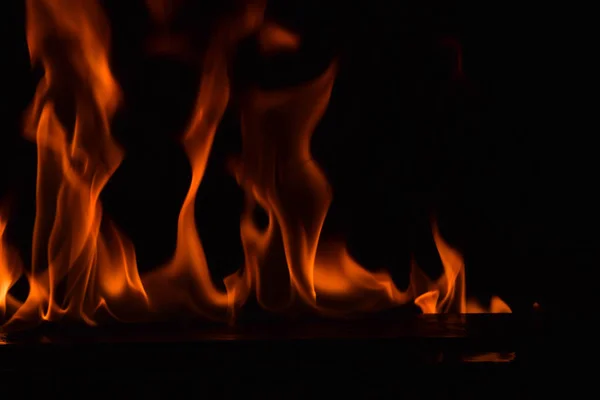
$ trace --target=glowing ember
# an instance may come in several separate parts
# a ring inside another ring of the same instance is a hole
[[[129,321],[154,319],[178,312],[229,322],[253,292],[264,308],[278,311],[300,303],[326,315],[345,315],[382,309],[414,302],[425,313],[448,313],[511,312],[501,299],[494,297],[488,310],[465,298],[465,271],[462,256],[445,242],[433,223],[434,238],[445,272],[434,282],[414,265],[409,290],[400,291],[386,272],[369,272],[352,259],[342,243],[321,243],[321,230],[333,197],[330,186],[310,152],[311,135],[328,106],[338,67],[335,60],[320,76],[297,87],[269,91],[250,89],[241,96],[243,150],[240,158],[231,164],[237,180],[245,192],[246,204],[240,227],[246,263],[238,272],[225,279],[225,292],[214,286],[194,218],[195,198],[206,168],[214,137],[230,98],[228,68],[235,46],[249,34],[257,34],[262,54],[300,49],[301,37],[263,18],[264,3],[249,3],[243,11],[219,22],[211,36],[211,41],[203,57],[202,74],[195,109],[182,141],[192,168],[191,183],[179,214],[176,251],[171,261],[140,278],[134,248],[103,213],[99,195],[123,159],[123,151],[111,137],[110,121],[119,103],[120,89],[109,68],[110,31],[108,22],[97,0],[27,0],[27,36],[32,62],[41,63],[45,71],[27,116],[27,134],[37,145],[38,163],[36,210],[31,271],[25,275],[31,291],[22,305],[7,293],[23,272],[15,254],[2,239],[8,219],[0,214],[0,318],[5,319],[4,329],[19,329],[43,322],[69,318],[93,325],[107,318]],[[146,0],[155,22],[166,30],[178,3]],[[269,214],[267,229],[259,230],[251,216],[259,204]]]

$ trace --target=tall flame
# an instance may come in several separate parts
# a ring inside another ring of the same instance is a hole
[[[235,44],[242,38],[254,30],[262,21],[264,6],[260,2],[251,4],[239,15],[234,16],[233,20],[223,22],[213,35],[212,40],[204,58],[200,86],[192,119],[183,137],[183,144],[192,167],[192,181],[179,215],[177,235],[177,244],[174,257],[169,264],[148,275],[143,281],[149,290],[152,308],[169,310],[175,303],[180,307],[191,308],[196,312],[215,319],[227,319],[232,317],[235,306],[243,305],[248,291],[239,291],[239,285],[229,283],[229,292],[221,292],[215,286],[211,278],[202,244],[195,225],[195,201],[197,192],[204,175],[215,134],[229,101],[230,93],[230,85],[228,73],[228,63]],[[166,289],[162,283],[166,278],[172,284]],[[234,278],[229,278],[227,282],[233,282]]]
[[[163,294],[151,296],[152,300],[157,299],[175,301],[177,293],[182,293],[185,297],[192,296],[191,303],[198,311],[207,313],[218,318],[223,318],[229,309],[227,293],[218,291],[212,282],[202,244],[195,225],[195,199],[206,168],[215,133],[229,100],[229,80],[227,74],[227,59],[219,45],[208,50],[203,71],[194,114],[191,122],[184,136],[184,146],[192,167],[192,180],[179,215],[177,235],[177,245],[174,257],[171,263],[148,276],[145,282],[150,291],[164,290],[162,282],[166,277],[176,287],[182,286],[178,290]],[[154,304],[157,308],[162,306]]]
[[[22,305],[8,293],[23,272],[19,259],[3,238],[7,219],[0,214],[0,319],[10,318],[3,328],[13,329],[68,317],[94,325],[108,317],[125,321],[135,321],[178,312],[231,321],[253,290],[264,309],[277,310],[300,304],[325,315],[342,315],[363,312],[414,302],[424,313],[471,312],[490,312],[472,300],[467,302],[464,264],[461,254],[447,244],[434,223],[433,236],[445,271],[441,277],[433,282],[415,264],[409,289],[401,291],[386,272],[370,272],[353,260],[342,243],[322,243],[321,232],[332,198],[331,187],[310,151],[311,137],[328,106],[338,68],[336,60],[316,78],[298,86],[270,91],[254,87],[240,98],[243,147],[240,159],[232,163],[234,175],[245,193],[245,208],[239,225],[246,262],[242,269],[225,279],[225,291],[214,284],[195,222],[195,199],[207,166],[213,141],[231,95],[228,69],[234,49],[241,39],[255,32],[263,55],[300,49],[299,36],[264,18],[264,1],[248,2],[244,11],[222,21],[216,26],[202,61],[201,80],[194,112],[182,140],[192,168],[192,178],[179,215],[176,250],[170,262],[140,278],[133,246],[103,214],[99,195],[123,158],[123,151],[110,134],[110,121],[120,101],[120,89],[109,68],[110,31],[108,22],[97,0],[27,0],[27,37],[32,61],[41,63],[45,71],[27,115],[26,134],[36,142],[38,158],[36,208],[31,269],[25,273],[31,291]],[[163,0],[146,0],[157,22],[167,24],[173,12]],[[266,229],[258,229],[252,216],[258,205],[266,211],[270,220]],[[510,308],[497,297],[492,298],[491,312],[510,312]]]
[[[38,314],[45,320],[54,320],[66,314],[94,325],[96,312],[103,309],[117,318],[122,317],[117,302],[129,303],[122,311],[129,314],[147,301],[139,277],[132,245],[122,237],[114,226],[102,216],[99,194],[122,160],[122,151],[110,136],[109,121],[117,107],[120,96],[119,88],[111,73],[108,59],[110,34],[103,11],[94,0],[71,1],[65,0],[27,0],[27,36],[32,62],[41,62],[45,70],[27,119],[30,134],[37,144],[38,156],[38,178],[34,235],[33,269],[29,278],[30,294],[11,322],[35,321]]]
[[[322,312],[334,314],[361,311],[377,304],[386,305],[406,303],[410,298],[395,287],[389,275],[382,273],[372,274],[353,261],[341,245],[331,244],[317,255],[321,231],[332,197],[327,179],[310,153],[310,139],[329,102],[337,68],[335,61],[322,75],[310,82],[297,87],[276,91],[252,90],[244,99],[242,112],[243,146],[242,154],[236,169],[236,176],[246,193],[246,205],[241,224],[242,241],[245,253],[247,281],[253,283],[260,303],[267,309],[278,309],[290,304],[295,293],[306,304]],[[269,215],[269,226],[262,232],[255,226],[252,216],[256,205],[261,206]]]

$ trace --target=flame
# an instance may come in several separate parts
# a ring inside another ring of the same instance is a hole
[[[511,309],[500,297],[496,296],[492,296],[490,300],[490,304],[488,308],[483,306],[473,299],[469,299],[467,303],[467,313],[473,314],[480,313],[512,313]]]
[[[241,224],[242,241],[247,261],[246,270],[256,283],[259,301],[263,296],[264,272],[275,267],[263,265],[272,262],[282,265],[281,249],[277,249],[277,241],[282,244],[291,282],[295,291],[305,302],[314,303],[316,299],[313,273],[319,235],[331,200],[330,189],[326,179],[310,155],[310,138],[328,103],[337,67],[333,64],[323,75],[309,84],[282,91],[268,92],[253,90],[244,101],[242,112],[242,127],[243,151],[234,174],[246,192],[246,207]],[[260,205],[268,213],[270,223],[265,233],[260,232],[253,226],[252,213],[255,204]],[[269,282],[272,286],[278,283]]]
[[[251,2],[246,9],[232,21],[227,21],[213,34],[213,39],[204,59],[202,76],[194,113],[191,121],[183,137],[183,144],[192,167],[192,181],[179,215],[175,255],[169,264],[153,272],[143,279],[150,293],[151,304],[154,309],[171,309],[174,303],[214,319],[229,319],[233,317],[235,307],[244,303],[248,292],[236,283],[238,274],[226,279],[227,291],[223,292],[217,289],[211,278],[202,244],[195,225],[195,203],[196,195],[205,172],[210,152],[216,131],[229,101],[230,87],[228,72],[228,62],[235,44],[242,38],[255,30],[262,20],[263,7]],[[162,283],[167,278],[171,283],[171,288],[165,288]]]
[[[38,181],[36,199],[36,216],[33,241],[34,247],[32,272],[29,277],[30,291],[28,298],[9,323],[24,321],[55,320],[65,315],[94,324],[96,315],[100,308],[117,318],[123,313],[130,313],[146,302],[146,296],[139,277],[133,247],[103,215],[99,197],[101,191],[123,158],[122,151],[110,136],[109,121],[117,107],[120,97],[119,87],[111,73],[108,59],[110,34],[102,9],[92,0],[74,2],[66,0],[27,0],[27,36],[32,62],[41,62],[45,71],[26,121],[38,150]],[[66,127],[69,114],[75,115],[72,130]],[[116,305],[124,302],[128,305],[121,310]],[[69,110],[60,116],[58,110]]]
[[[414,264],[411,277],[411,288],[415,294],[415,304],[420,307],[424,314],[441,313],[511,313],[511,309],[497,296],[492,297],[489,309],[484,308],[475,299],[466,299],[466,286],[464,261],[462,255],[445,241],[441,235],[437,223],[433,222],[432,226],[433,236],[443,267],[443,273],[437,281],[433,282]]]
[[[450,246],[442,237],[435,222],[432,227],[433,235],[436,246],[443,266],[443,273],[439,279],[435,282],[431,282],[419,269],[413,267],[412,282],[411,282],[413,290],[421,290],[421,286],[425,288],[425,292],[415,297],[415,304],[419,306],[424,313],[438,313],[457,312],[462,313],[466,312],[465,277],[464,263],[461,254]]]
[[[406,303],[410,298],[394,286],[390,277],[386,273],[372,274],[353,261],[342,245],[332,244],[317,256],[320,234],[332,197],[331,190],[325,176],[310,153],[310,139],[328,104],[338,66],[334,61],[322,74],[311,82],[292,88],[275,91],[251,90],[244,99],[242,109],[242,125],[243,147],[241,156],[234,168],[236,178],[245,191],[246,204],[241,223],[241,234],[246,260],[245,283],[254,286],[259,303],[267,309],[278,310],[290,305],[295,295],[304,303],[322,312],[336,314],[363,310],[375,304]],[[268,214],[269,224],[266,230],[260,231],[253,222],[252,215],[256,206],[261,206]]]
[[[179,213],[176,249],[171,260],[143,277],[139,276],[133,245],[103,213],[99,195],[123,159],[123,151],[110,134],[110,122],[122,95],[110,68],[110,28],[103,11],[96,0],[27,0],[27,38],[32,62],[41,63],[45,72],[26,117],[26,135],[37,144],[38,159],[36,208],[31,269],[24,273],[19,259],[3,238],[7,220],[0,214],[0,318],[8,320],[3,329],[15,329],[67,317],[94,325],[108,318],[124,321],[137,321],[178,313],[231,322],[252,292],[266,310],[282,310],[299,304],[324,315],[345,316],[414,302],[425,313],[446,313],[511,312],[501,299],[493,296],[489,310],[466,298],[465,271],[462,255],[446,243],[433,223],[433,235],[444,269],[442,276],[433,282],[414,264],[409,288],[402,292],[385,271],[370,272],[353,260],[343,243],[323,241],[320,234],[333,198],[331,187],[310,151],[311,137],[328,106],[339,64],[334,60],[319,76],[298,86],[270,91],[254,87],[240,98],[243,147],[240,157],[230,166],[245,195],[245,206],[239,226],[245,258],[244,267],[224,280],[225,290],[220,290],[213,280],[195,223],[195,203],[217,129],[230,100],[229,64],[237,44],[246,36],[257,33],[261,55],[300,49],[300,37],[264,17],[264,1],[248,2],[241,12],[222,20],[214,29],[208,48],[202,56],[201,81],[193,114],[181,141],[193,170],[190,186]],[[168,24],[177,4],[158,0],[147,0],[148,7],[157,22]],[[10,289],[23,273],[29,284],[29,293],[23,305],[8,294]],[[253,213],[258,206],[265,210],[269,218],[268,227],[260,230],[253,221]]]
[[[208,312],[216,317],[227,312],[229,305],[227,293],[219,292],[212,282],[203,248],[195,226],[195,203],[196,195],[204,174],[215,133],[229,100],[229,80],[227,75],[226,58],[220,46],[210,49],[207,55],[193,118],[184,136],[184,146],[192,167],[192,181],[179,215],[177,235],[177,245],[174,257],[171,263],[148,277],[146,281],[146,286],[160,288],[165,278],[176,285],[181,284],[186,297],[190,295],[189,288],[193,289],[194,303],[202,304],[214,309]],[[150,297],[153,298],[173,298],[172,295],[167,296],[163,295]]]
[[[7,224],[7,222],[0,212],[0,321],[4,320],[7,315],[10,308],[17,308],[21,305],[7,293],[16,282],[22,273],[22,265],[17,253],[13,249],[9,247],[4,238],[4,235]]]

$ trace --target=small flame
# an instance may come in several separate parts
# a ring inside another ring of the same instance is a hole
[[[11,248],[7,244],[4,236],[7,222],[1,212],[0,215],[0,321],[4,320],[7,314],[8,308],[17,308],[21,305],[7,293],[19,278],[22,272],[22,265],[17,253]]]
[[[497,296],[491,296],[489,308],[485,308],[473,299],[469,299],[467,303],[467,312],[475,314],[478,313],[510,313],[512,312],[510,308],[502,299]]]
[[[411,287],[415,295],[415,304],[420,307],[424,314],[441,313],[511,313],[511,309],[498,296],[492,296],[490,308],[486,309],[473,299],[467,301],[466,294],[465,268],[462,255],[442,238],[437,223],[434,222],[432,228],[434,239],[443,267],[443,273],[437,281],[433,282],[420,270],[413,265],[411,280]]]

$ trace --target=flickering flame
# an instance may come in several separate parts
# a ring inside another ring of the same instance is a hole
[[[502,299],[497,296],[491,296],[489,308],[484,307],[476,301],[470,298],[467,302],[467,313],[475,314],[478,313],[511,313],[511,309]]]
[[[4,235],[7,219],[0,215],[0,318],[8,320],[3,329],[15,329],[66,317],[94,325],[109,317],[123,321],[140,321],[180,312],[230,322],[252,293],[267,310],[282,310],[299,303],[325,315],[350,315],[414,302],[425,313],[511,312],[506,304],[494,296],[489,311],[467,298],[463,257],[443,240],[436,224],[432,224],[434,238],[445,272],[433,282],[415,264],[409,289],[402,292],[385,271],[370,272],[352,259],[343,243],[322,242],[321,232],[332,198],[332,189],[310,150],[311,136],[328,106],[338,68],[335,60],[318,77],[295,87],[273,90],[251,88],[240,98],[243,146],[239,159],[232,163],[232,171],[245,193],[245,207],[239,227],[246,261],[240,270],[225,279],[226,290],[219,290],[211,277],[194,216],[196,195],[204,175],[215,134],[230,99],[229,62],[238,42],[245,37],[256,32],[262,54],[299,50],[301,37],[264,18],[264,1],[249,2],[243,12],[221,21],[214,30],[207,50],[202,54],[201,81],[193,114],[181,141],[191,164],[192,178],[179,215],[176,249],[171,261],[140,278],[133,246],[104,214],[98,196],[123,159],[123,151],[110,135],[110,120],[119,104],[120,89],[109,68],[110,32],[108,21],[96,0],[27,0],[27,36],[32,62],[41,63],[45,71],[26,119],[26,135],[36,142],[38,157],[36,209],[31,267],[25,275],[31,289],[23,305],[9,295],[9,290],[24,272],[15,252],[7,246]],[[146,0],[152,15],[160,24],[167,24],[172,16],[171,2]],[[269,223],[265,230],[258,229],[251,216],[258,205],[268,213]]]
[[[121,161],[122,151],[110,136],[109,121],[117,106],[120,96],[119,88],[111,73],[108,59],[110,34],[103,11],[94,0],[73,1],[63,0],[27,0],[27,36],[32,62],[40,62],[46,72],[38,86],[33,104],[27,118],[28,132],[36,142],[38,154],[38,177],[32,273],[29,277],[30,291],[28,298],[9,323],[57,319],[66,315],[94,325],[97,313],[101,308],[116,318],[135,310],[146,302],[146,296],[139,277],[133,247],[102,214],[99,194]],[[64,290],[58,293],[58,284],[64,284]],[[58,109],[67,111],[59,115]]]
[[[424,314],[441,313],[511,313],[510,308],[499,298],[493,295],[489,309],[483,308],[474,298],[467,301],[466,294],[465,267],[462,255],[442,238],[438,227],[435,222],[432,227],[434,239],[443,267],[443,273],[437,281],[433,282],[417,267],[413,266],[411,278],[411,288],[415,296],[415,304],[420,307]]]
[[[370,273],[352,260],[342,245],[334,244],[317,254],[321,231],[332,197],[327,179],[310,153],[310,138],[329,101],[337,68],[335,61],[322,75],[310,82],[294,88],[269,92],[256,89],[247,94],[242,107],[242,125],[243,147],[242,154],[235,169],[236,177],[246,194],[246,205],[241,224],[241,232],[246,261],[246,282],[254,284],[259,302],[267,309],[277,309],[291,303],[295,294],[303,302],[320,311],[330,314],[348,313],[378,306],[407,303],[410,298],[395,287],[389,275],[382,273]],[[269,226],[262,233],[255,225],[252,218],[254,207],[261,206],[269,215]],[[281,270],[281,265],[287,265],[287,273]]]
[[[246,257],[249,262],[246,269],[256,277],[258,287],[262,287],[263,281],[261,274],[263,267],[260,259],[270,259],[269,253],[276,250],[276,241],[282,244],[293,287],[301,298],[308,302],[314,302],[316,298],[313,273],[317,247],[321,230],[331,199],[330,188],[324,175],[310,155],[310,138],[316,125],[325,111],[333,85],[336,69],[335,63],[322,76],[310,83],[296,88],[272,92],[252,91],[244,101],[242,112],[242,128],[243,148],[236,176],[246,193],[247,205],[242,221],[241,231]],[[270,224],[265,234],[256,231],[251,217],[255,201],[268,213]]]
[[[164,290],[162,282],[168,278],[170,282],[184,286],[175,290],[167,296],[161,294],[160,299],[171,298],[179,292],[186,296],[194,296],[197,301],[213,309],[210,313],[216,317],[227,312],[229,304],[227,293],[219,292],[212,283],[202,245],[195,224],[195,197],[204,174],[215,133],[229,100],[229,80],[227,74],[227,58],[223,48],[226,44],[215,40],[215,46],[209,49],[204,67],[194,114],[191,122],[184,136],[184,146],[192,167],[192,181],[179,216],[177,235],[177,245],[174,257],[170,264],[150,275],[146,281],[149,287],[156,286],[157,290]],[[190,288],[194,292],[189,294]]]
[[[15,308],[19,306],[17,301],[10,296],[8,292],[18,279],[22,272],[21,262],[17,254],[13,249],[9,247],[5,240],[4,235],[7,223],[3,215],[0,212],[0,322],[2,322],[6,316],[8,308]]]
[[[447,242],[441,237],[437,224],[433,223],[433,233],[434,239],[443,267],[443,273],[436,282],[432,282],[420,271],[416,268],[413,268],[412,275],[412,287],[414,291],[422,290],[421,287],[425,288],[424,293],[415,297],[415,304],[419,306],[424,313],[466,312],[465,279],[464,263],[462,257],[459,252],[449,246]]]

